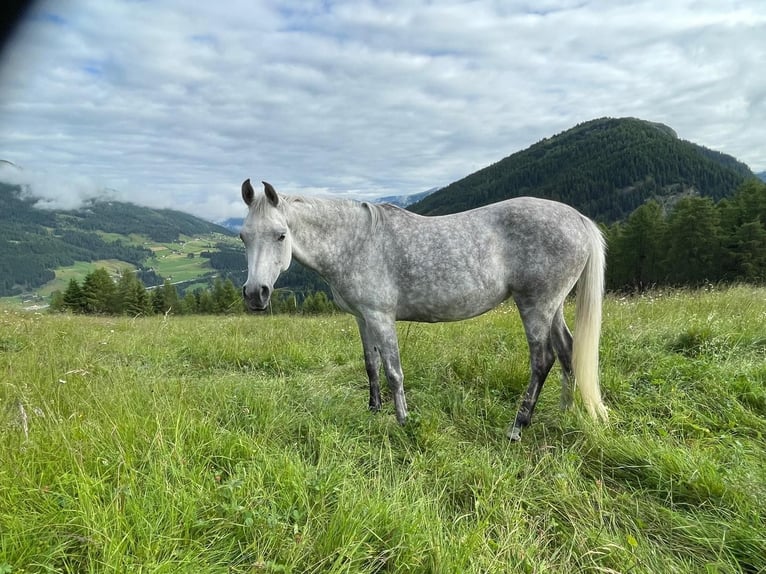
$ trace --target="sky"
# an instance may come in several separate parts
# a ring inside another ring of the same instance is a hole
[[[736,157],[757,172],[766,170],[766,14],[762,0],[471,0],[237,0],[210,2],[179,0],[43,0],[33,3],[0,54],[0,158],[21,168],[0,164],[0,178],[26,185],[42,206],[70,208],[101,195],[152,207],[170,207],[215,221],[244,215],[239,186],[245,178],[270,181],[281,193],[327,195],[360,199],[416,193],[448,184],[582,122],[601,117],[634,117],[667,124],[684,139]]]

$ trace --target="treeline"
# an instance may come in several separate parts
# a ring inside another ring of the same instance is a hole
[[[641,290],[658,286],[697,286],[710,282],[745,282],[758,284],[766,282],[766,184],[756,179],[752,179],[741,185],[733,196],[715,203],[712,198],[695,196],[683,197],[667,212],[657,201],[649,201],[634,211],[625,222],[614,224],[606,229],[608,247],[607,266],[607,288],[611,290]]]
[[[157,314],[237,314],[246,312],[241,292],[230,279],[216,278],[211,289],[199,288],[180,294],[177,288],[166,279],[161,286],[147,289],[133,270],[125,270],[116,282],[104,268],[99,268],[86,275],[81,283],[72,278],[63,292],[57,291],[51,295],[50,310],[54,312],[68,312],[86,314],[143,316]],[[300,297],[295,292],[286,290],[275,290],[270,313],[291,313],[314,314],[335,312],[336,307],[323,291]]]

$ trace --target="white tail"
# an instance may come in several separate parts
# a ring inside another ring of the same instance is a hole
[[[576,385],[580,392],[584,405],[593,419],[606,421],[608,417],[607,409],[602,402],[599,379],[599,347],[602,311],[602,302],[604,291],[605,245],[601,232],[593,222],[587,219],[587,225],[591,238],[591,253],[585,268],[578,281],[577,289],[575,327],[573,350],[573,366]]]

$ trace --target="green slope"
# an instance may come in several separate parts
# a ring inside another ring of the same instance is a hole
[[[599,221],[610,222],[622,219],[650,198],[663,198],[691,193],[697,193],[717,200],[731,195],[742,182],[754,175],[747,166],[731,157],[680,139],[672,129],[664,125],[633,118],[602,118],[583,123],[550,138],[546,138],[528,148],[463,178],[436,192],[409,208],[418,213],[433,215],[457,212],[513,197],[528,195],[553,199],[570,204]]]

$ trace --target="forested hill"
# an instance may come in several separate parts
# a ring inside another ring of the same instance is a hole
[[[408,208],[414,212],[430,215],[453,213],[514,197],[529,195],[557,200],[574,206],[597,221],[611,222],[623,219],[649,199],[654,198],[661,202],[668,198],[694,193],[717,200],[732,195],[740,184],[754,175],[746,165],[729,156],[680,139],[673,130],[665,125],[632,118],[602,118],[583,123],[529,147],[447,186]]]
[[[119,202],[92,202],[82,209],[66,211],[54,211],[33,207],[37,200],[23,195],[20,187],[0,182],[0,297],[39,286],[54,278],[56,268],[71,265],[76,261],[95,261],[103,259],[118,259],[140,267],[151,254],[149,250],[128,240],[128,235],[135,234],[157,242],[173,242],[183,235],[195,235],[215,232],[230,235],[231,232],[222,227],[184,213],[171,210],[157,210]],[[103,234],[113,234],[107,239]]]

